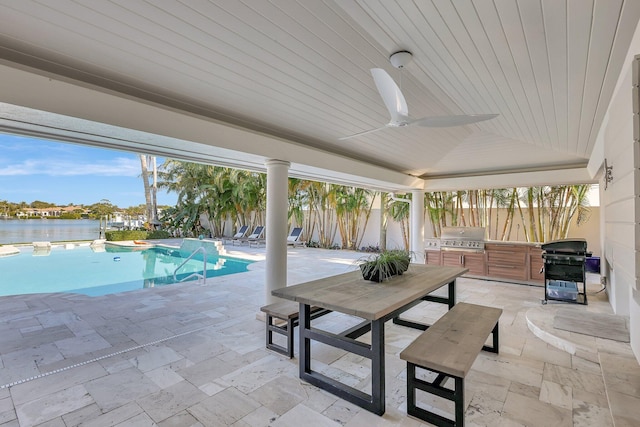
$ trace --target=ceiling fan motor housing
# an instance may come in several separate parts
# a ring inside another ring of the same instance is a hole
[[[392,54],[389,59],[391,63],[394,67],[399,69],[403,68],[411,62],[412,58],[412,53],[408,51],[399,51]]]

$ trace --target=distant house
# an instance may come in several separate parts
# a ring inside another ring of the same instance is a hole
[[[36,208],[28,208],[15,214],[18,218],[29,217],[52,218],[56,218],[60,216],[65,213],[73,213],[79,210],[81,210],[83,214],[87,214],[88,210],[81,206],[66,206],[62,207]]]
[[[146,215],[137,215],[133,216],[129,215],[123,212],[114,212],[111,216],[107,224],[109,228],[124,229],[130,229],[143,228],[146,221]]]
[[[16,215],[20,217],[53,217],[60,215],[55,213],[58,212],[53,208],[39,209],[41,208],[28,208],[25,210],[17,213]]]

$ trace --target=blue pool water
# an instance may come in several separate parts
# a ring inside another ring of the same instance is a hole
[[[69,292],[95,296],[165,285],[174,283],[173,272],[190,253],[174,249],[155,247],[139,250],[110,247],[95,249],[86,246],[79,246],[72,249],[66,249],[62,246],[55,246],[49,251],[44,252],[21,248],[20,255],[0,257],[0,296],[38,293]],[[241,259],[208,255],[207,260],[207,277],[245,272],[251,261]],[[202,254],[198,253],[179,270],[177,275],[178,281],[196,272],[201,274],[203,267]]]

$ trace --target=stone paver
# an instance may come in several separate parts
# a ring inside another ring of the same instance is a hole
[[[259,309],[264,301],[264,248],[228,247],[230,255],[249,256],[257,260],[247,273],[208,279],[205,285],[186,283],[94,298],[71,294],[29,295],[0,298],[0,426],[209,426],[232,425],[237,427],[318,425],[354,427],[377,425],[417,426],[425,424],[406,416],[406,367],[397,355],[419,332],[389,323],[386,327],[387,412],[380,418],[298,379],[297,357],[291,360],[265,349],[264,326]],[[640,369],[628,344],[568,333],[556,333],[551,326],[558,304],[540,305],[543,288],[462,278],[458,280],[458,300],[503,308],[500,355],[480,353],[466,381],[467,425],[613,426],[612,412],[619,424],[632,422],[640,407]],[[289,285],[349,271],[361,254],[356,252],[298,248],[288,250]],[[369,375],[361,368],[369,362],[338,350],[318,348],[316,367],[367,391]],[[444,310],[436,303],[424,303],[407,312],[406,317],[432,323]],[[357,319],[335,313],[317,319],[317,326],[333,331]],[[612,312],[603,292],[589,297],[589,306],[575,308],[604,313]],[[448,405],[433,401],[436,407]]]

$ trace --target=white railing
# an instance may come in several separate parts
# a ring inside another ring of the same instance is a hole
[[[206,278],[207,265],[206,264],[207,260],[207,256],[206,251],[204,247],[199,247],[192,253],[174,270],[173,277],[174,281],[178,281],[177,278],[177,272],[191,259],[199,252],[203,252],[203,273],[201,274],[196,272],[186,277],[178,282],[183,282],[195,277],[202,280],[202,284],[205,284]]]

